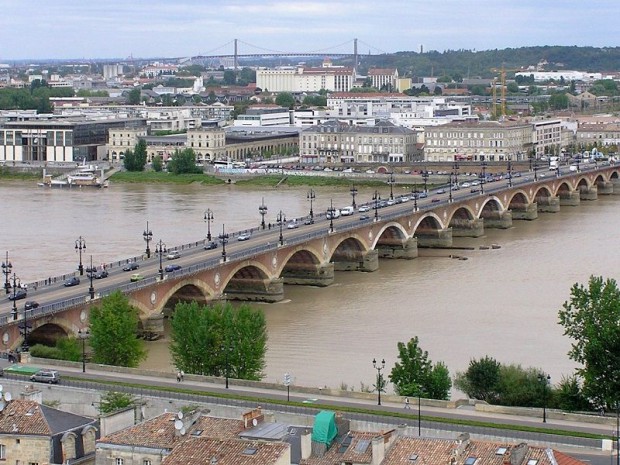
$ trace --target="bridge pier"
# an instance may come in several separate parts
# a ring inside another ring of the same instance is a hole
[[[286,285],[302,285],[324,287],[331,285],[334,281],[334,263],[323,264],[303,263],[289,263],[283,271],[282,277]]]
[[[271,303],[280,302],[284,297],[284,280],[281,278],[270,279],[266,278],[264,279],[247,279],[231,280],[225,290],[226,298],[230,300],[253,301]]]
[[[476,218],[474,219],[453,219],[449,226],[452,228],[452,237],[481,237],[484,233],[484,220]]]
[[[579,190],[580,200],[592,201],[597,200],[598,196],[597,191],[597,186],[585,187],[587,186],[579,186]]]
[[[580,205],[580,194],[576,189],[575,191],[565,192],[559,194],[560,200],[560,206],[576,206]]]
[[[417,238],[413,237],[412,238],[401,241],[400,244],[385,244],[381,243],[377,244],[378,255],[380,258],[403,259],[413,259],[418,257],[418,243]]]
[[[556,213],[560,211],[560,201],[559,197],[555,196],[548,197],[541,197],[537,198],[538,212],[549,213]]]
[[[524,203],[520,204],[511,204],[512,207],[510,211],[513,220],[534,220],[538,218],[538,202],[532,202],[528,204]]]
[[[420,247],[451,247],[453,243],[452,236],[452,228],[446,228],[441,230],[427,230],[418,232],[416,236]]]
[[[370,250],[367,252],[362,254],[356,260],[352,258],[348,259],[339,258],[339,260],[333,262],[335,271],[354,271],[371,272],[376,271],[379,267],[379,254],[378,250]]]
[[[614,186],[612,182],[608,181],[604,181],[596,184],[598,194],[601,195],[610,195],[614,194]]]
[[[504,229],[512,228],[512,215],[511,211],[507,210],[503,212],[497,211],[493,212],[484,216],[484,228]]]
[[[164,335],[164,316],[161,312],[157,314],[154,314],[147,317],[146,319],[142,320],[142,326],[145,333],[154,333],[158,335]]]
[[[620,195],[620,179],[613,178],[611,181],[613,188],[613,195]]]

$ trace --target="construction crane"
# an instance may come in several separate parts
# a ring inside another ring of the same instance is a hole
[[[518,68],[506,69],[503,63],[500,69],[494,68],[490,69],[494,73],[499,73],[500,77],[500,92],[501,90],[500,105],[501,117],[503,118],[507,115],[506,104],[506,71],[515,72],[522,71],[522,68]],[[493,80],[493,112],[494,116],[497,116],[496,109],[496,77]]]

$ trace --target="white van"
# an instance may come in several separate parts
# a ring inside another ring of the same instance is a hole
[[[348,206],[341,209],[340,210],[340,214],[343,216],[349,216],[353,215],[355,211],[353,207],[352,206]]]
[[[329,220],[338,218],[339,216],[340,218],[340,210],[338,209],[334,209],[332,210],[328,210],[326,214],[326,218]]]

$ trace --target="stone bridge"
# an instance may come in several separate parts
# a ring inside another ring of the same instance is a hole
[[[510,228],[515,220],[535,220],[540,212],[559,212],[562,207],[578,206],[582,201],[596,200],[599,195],[620,194],[620,167],[608,166],[585,172],[573,173],[559,177],[548,177],[511,186],[485,185],[485,192],[456,197],[452,202],[429,203],[415,208],[412,201],[388,208],[375,210],[376,216],[345,225],[339,219],[333,232],[322,230],[283,244],[263,244],[223,261],[216,259],[197,267],[190,267],[177,275],[166,275],[164,279],[150,278],[122,289],[139,312],[143,330],[158,333],[163,330],[163,317],[172,312],[176,302],[193,300],[203,303],[223,299],[249,301],[276,302],[284,299],[284,285],[330,286],[336,271],[351,271],[372,272],[379,268],[379,259],[415,259],[418,254],[418,247],[450,247],[453,237],[480,237],[486,228]],[[41,309],[28,319],[31,342],[49,342],[58,337],[77,333],[78,329],[87,326],[90,306],[98,304],[99,299],[89,300],[83,298],[52,310]],[[2,323],[4,347],[14,348],[20,345],[21,338],[18,326],[24,322],[7,319]]]

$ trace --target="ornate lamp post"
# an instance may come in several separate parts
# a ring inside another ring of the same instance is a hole
[[[550,382],[550,375],[541,373],[538,376],[539,381],[543,383],[543,422],[546,423],[546,413],[547,397],[547,393],[548,385]]]
[[[377,190],[375,190],[372,200],[374,201],[374,216],[375,222],[378,221],[378,213],[380,198],[380,196]]]
[[[352,186],[350,189],[350,193],[352,197],[352,206],[355,210],[357,208],[355,200],[355,198],[358,192],[358,189],[354,186],[356,185],[352,185]]]
[[[231,347],[227,345],[226,346],[222,345],[220,349],[224,352],[225,358],[225,388],[228,389],[229,387],[229,353],[230,353],[232,349]]]
[[[88,274],[90,282],[89,291],[90,298],[92,301],[95,297],[95,292],[93,284],[93,280],[95,273],[93,270],[93,266],[92,255],[90,257],[90,270],[91,270]]]
[[[512,169],[511,158],[509,155],[508,160],[508,165],[507,169],[508,173],[508,186],[511,187],[512,187]]]
[[[204,213],[204,219],[207,225],[207,241],[212,241],[211,229],[210,226],[214,218],[213,214],[213,210],[207,209]]]
[[[285,214],[280,210],[276,218],[277,221],[279,225],[279,242],[281,246],[284,244],[283,235],[283,225],[286,220]]]
[[[534,180],[537,181],[538,177],[537,172],[538,168],[537,166],[537,162],[535,162],[533,166],[534,174]]]
[[[454,171],[454,181],[455,185],[458,185],[458,171],[460,168],[460,167],[457,161],[455,160],[452,167]]]
[[[417,201],[418,201],[418,197],[417,184],[414,184],[414,188],[412,192],[413,196],[414,204],[414,212],[417,212],[418,208]]]
[[[86,243],[84,239],[81,235],[75,242],[75,248],[76,252],[79,252],[79,263],[78,268],[80,276],[83,276],[84,268],[83,269],[82,258],[82,251],[86,249]]]
[[[384,358],[379,366],[374,358],[372,362],[373,363],[373,367],[377,370],[377,375],[376,388],[378,395],[378,403],[377,405],[381,406],[381,393],[383,389],[383,376],[381,372],[385,367],[385,362]]]
[[[451,204],[453,200],[452,191],[452,183],[453,173],[451,172],[449,176],[449,201]]]
[[[2,262],[2,272],[5,276],[5,280],[4,284],[5,292],[8,295],[10,291],[11,287],[9,279],[12,269],[12,265],[10,261],[9,260],[9,253],[10,252],[6,251],[6,258],[4,262]]]
[[[147,220],[146,224],[146,228],[143,233],[143,237],[146,243],[146,248],[145,253],[146,251],[147,258],[150,258],[151,252],[149,245],[153,235],[152,231],[149,228],[149,224]]]
[[[157,253],[159,257],[159,268],[160,280],[164,280],[163,260],[163,256],[167,251],[166,244],[160,239],[156,244],[155,251],[156,255]]]
[[[426,170],[427,169],[423,170],[421,175],[423,179],[424,183],[424,192],[427,193],[428,193],[427,182],[428,184],[429,175],[428,171]]]
[[[310,202],[310,219],[312,223],[313,221],[314,214],[313,211],[313,202],[316,197],[315,191],[312,189],[311,188],[307,195],[307,200],[311,201]]]
[[[388,177],[388,181],[387,181],[390,186],[390,200],[393,200],[394,196],[393,195],[393,186],[395,182],[395,178],[394,177],[393,172],[390,172]]]
[[[80,340],[81,338],[82,344],[82,372],[85,373],[86,371],[86,356],[85,347],[86,339],[88,339],[90,335],[88,328],[83,330],[81,329],[78,330],[78,336]]]
[[[265,219],[265,215],[266,215],[268,211],[268,207],[264,204],[264,198],[263,196],[261,203],[261,205],[259,205],[259,213],[261,216],[261,228],[264,230],[266,228]]]
[[[335,210],[333,206],[333,199],[330,199],[330,208],[329,206],[328,211],[330,222],[330,232],[332,232],[334,231],[334,227],[333,222]]]
[[[21,286],[21,282],[19,278],[13,272],[12,283],[12,287],[13,291],[12,298],[12,312],[13,320],[17,320],[18,313],[17,310],[16,301],[17,291]]]
[[[486,162],[483,161],[481,164],[480,184],[481,188],[481,194],[484,194],[484,185],[486,182],[486,166],[487,166]]]
[[[225,247],[227,242],[228,242],[229,234],[225,233],[225,226],[223,223],[222,228],[222,232],[218,237],[222,245],[222,256],[224,263],[226,260],[226,251]]]

